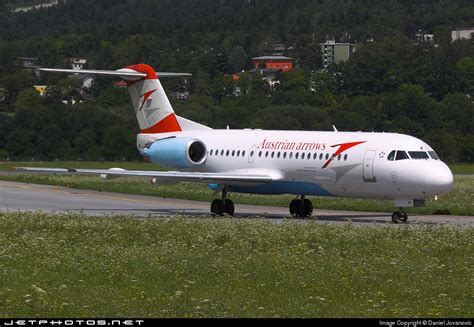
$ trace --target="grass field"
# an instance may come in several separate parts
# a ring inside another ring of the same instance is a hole
[[[193,219],[189,218],[155,219],[135,219],[127,217],[90,218],[79,215],[49,215],[38,213],[0,213],[0,317],[388,317],[472,317],[474,313],[474,229],[459,229],[443,226],[429,226],[365,227],[325,225],[287,221],[281,224],[252,220],[244,222],[226,219]]]
[[[183,183],[172,185],[151,185],[146,179],[138,178],[123,178],[111,180],[103,180],[96,176],[75,176],[34,174],[0,175],[0,180],[8,180],[41,184],[64,186],[83,189],[89,189],[122,193],[139,194],[173,198],[199,200],[211,202],[214,197],[206,185],[194,183]],[[455,181],[453,189],[448,194],[441,196],[438,201],[429,200],[426,207],[408,209],[408,213],[439,214],[466,215],[474,215],[474,173],[474,165],[458,165],[452,167],[453,171],[461,171],[467,174],[455,174]],[[393,212],[393,201],[363,200],[342,198],[312,197],[315,208],[326,209]],[[102,168],[121,167],[132,170],[158,170],[156,165],[144,163],[97,163],[79,162],[63,163],[49,162],[45,163],[0,163],[0,170],[11,170],[14,166],[63,167],[88,168]],[[286,207],[293,198],[291,195],[273,196],[251,195],[234,193],[230,195],[235,203],[281,206]]]

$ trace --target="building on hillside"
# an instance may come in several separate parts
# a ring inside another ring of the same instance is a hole
[[[35,90],[40,96],[44,96],[45,94],[45,93],[47,86],[45,85],[34,85]]]
[[[84,74],[81,80],[83,90],[84,89],[89,89],[91,87],[94,80],[93,76],[88,74],[85,75]]]
[[[234,81],[241,79],[244,74],[248,74],[250,78],[253,78],[254,76],[258,76],[267,81],[271,84],[272,83],[280,80],[282,74],[282,70],[280,69],[272,68],[274,69],[259,68],[261,69],[254,69],[247,71],[236,73],[232,75]]]
[[[87,63],[87,59],[79,58],[67,58],[63,61],[65,61],[65,65],[69,68],[75,70],[79,70],[84,69]]]
[[[356,48],[354,44],[350,43],[336,43],[335,40],[328,40],[323,43],[319,43],[320,46],[321,56],[323,60],[323,65],[325,69],[331,64],[338,64],[347,61],[352,55]]]
[[[190,92],[183,87],[181,87],[169,93],[169,96],[176,99],[183,100],[187,100],[190,95]]]
[[[280,80],[283,73],[282,69],[270,68],[271,69],[262,68],[258,69],[253,69],[246,72],[241,72],[233,74],[232,77],[234,81],[240,80],[246,73],[249,79],[256,77],[258,77],[265,81],[269,84],[271,90],[274,91],[280,83]],[[233,91],[234,96],[241,95],[241,91],[238,87]]]
[[[434,40],[434,34],[425,34],[420,31],[419,32],[415,34],[415,38],[418,42],[423,43],[430,43],[432,44]]]
[[[74,88],[69,91],[64,95],[62,99],[62,103],[70,105],[74,105],[77,103],[83,103],[89,100],[86,94],[82,89],[78,88]]]
[[[36,77],[39,77],[40,74],[38,73],[41,72],[37,69],[42,68],[36,64],[38,58],[34,57],[17,57],[16,59],[19,61],[22,68],[30,71],[36,75]]]
[[[289,46],[285,44],[279,43],[267,44],[269,43],[264,43],[258,47],[258,51],[261,53],[265,53],[270,54],[274,56],[288,56],[292,54],[294,49],[292,46]]]
[[[36,65],[36,60],[37,62],[38,58],[32,57],[18,57],[15,59],[19,60],[23,68],[37,68],[40,67]]]
[[[464,29],[458,29],[451,31],[451,41],[453,42],[460,39],[469,39],[473,41],[474,41],[474,28],[468,28]]]
[[[293,69],[293,59],[289,57],[283,56],[262,56],[260,57],[255,57],[251,59],[252,63],[256,69],[262,68],[269,69],[280,69],[284,73]]]
[[[89,74],[81,74],[80,71],[84,69],[87,64],[87,59],[79,58],[67,58],[63,61],[68,69],[72,69],[79,72],[67,76],[71,78],[79,80],[82,89],[87,89],[91,87],[94,80],[93,76]]]

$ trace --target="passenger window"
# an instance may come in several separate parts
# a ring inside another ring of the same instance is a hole
[[[293,155],[293,154],[291,151],[289,154],[289,158],[292,159]]]
[[[277,154],[277,158],[280,158],[280,154],[282,153],[278,152]]]
[[[224,154],[224,150],[221,150],[221,156],[225,155]]]
[[[402,160],[409,159],[408,156],[405,151],[402,151],[398,150],[396,155],[396,159],[394,160]]]
[[[235,156],[235,150],[232,151],[232,156]]]
[[[260,151],[258,155],[260,158],[262,155],[262,151]]]
[[[213,150],[211,148],[210,153],[211,157],[213,154]]]
[[[322,160],[323,157],[323,153],[320,153],[319,158],[319,160]]]
[[[346,153],[344,156],[344,161],[346,161],[348,157],[348,156]]]
[[[316,160],[317,158],[317,153],[314,153],[313,158],[313,160]]]
[[[341,154],[338,155],[338,159],[340,162],[341,158]]]
[[[271,158],[274,158],[274,154],[276,153],[272,152],[271,154]]]
[[[395,150],[392,150],[387,157],[387,160],[392,161],[394,161],[396,152]]]
[[[326,160],[330,159],[329,158],[329,156],[328,152],[325,156]]]
[[[237,157],[241,156],[240,155],[240,150],[238,150],[237,153]]]
[[[295,152],[295,159],[298,159],[299,155],[298,151],[296,154]]]
[[[254,155],[254,151],[251,151],[250,153],[250,157],[253,157]]]
[[[245,151],[243,151],[242,154],[243,158],[245,155]]]
[[[285,151],[283,154],[283,158],[286,159],[287,154]]]
[[[226,156],[229,156],[230,150],[227,150],[226,152]]]

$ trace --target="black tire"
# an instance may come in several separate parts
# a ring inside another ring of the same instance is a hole
[[[313,207],[312,202],[308,199],[304,199],[303,203],[304,207],[304,217],[310,217],[313,211]]]
[[[301,199],[300,200],[296,200],[297,204],[297,217],[305,217],[305,201]]]
[[[400,221],[401,217],[401,213],[399,212],[394,212],[392,215],[392,222],[396,224],[398,224]]]
[[[220,199],[216,199],[212,201],[211,206],[211,212],[213,215],[217,215],[222,216],[224,213],[224,204],[222,200]]]
[[[224,212],[229,215],[232,216],[234,216],[235,208],[233,201],[229,199],[226,199],[225,202],[225,207]]]
[[[401,214],[399,220],[401,222],[406,223],[408,219],[408,216],[406,212],[401,212]]]
[[[297,215],[298,211],[298,200],[295,199],[291,201],[289,207],[289,211],[291,216],[294,217]]]

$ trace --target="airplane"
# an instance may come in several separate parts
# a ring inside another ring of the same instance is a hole
[[[448,192],[453,184],[453,173],[428,144],[412,136],[394,133],[358,132],[339,132],[334,126],[334,131],[300,131],[245,129],[214,129],[176,115],[158,77],[183,76],[191,74],[171,73],[157,73],[147,64],[136,64],[115,71],[93,70],[82,70],[81,73],[119,77],[126,82],[140,130],[137,136],[137,148],[140,154],[153,163],[171,168],[171,171],[148,171],[126,170],[118,168],[106,169],[45,168],[17,167],[18,170],[47,173],[96,174],[106,178],[115,178],[125,176],[137,176],[150,178],[153,183],[196,182],[205,183],[220,196],[212,201],[210,210],[213,215],[234,215],[235,207],[229,196],[229,192],[257,194],[291,194],[296,196],[289,204],[289,214],[294,217],[310,217],[313,211],[313,204],[306,196],[325,196],[353,198],[393,200],[396,209],[391,216],[394,223],[406,223],[409,218],[404,208],[425,205],[426,200]],[[42,68],[43,71],[77,73],[75,70]]]

